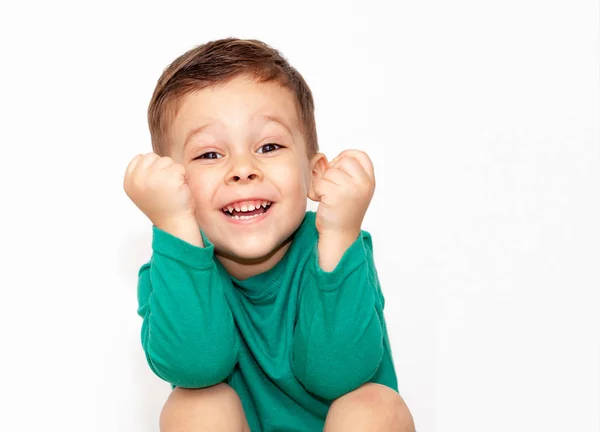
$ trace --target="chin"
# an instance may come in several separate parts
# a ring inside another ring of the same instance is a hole
[[[219,221],[212,221],[212,227],[219,227],[214,231],[215,249],[217,254],[234,261],[250,264],[264,261],[288,242],[291,236],[300,225],[305,215],[305,211],[291,210],[284,206],[278,208],[280,203],[276,203],[269,212],[275,212],[267,216],[268,220],[254,224],[249,224],[247,228],[242,226],[231,226],[227,223],[223,226],[223,215],[219,214]],[[278,217],[282,212],[289,216],[284,218]],[[212,233],[207,233],[210,240]]]
[[[265,260],[285,242],[285,239],[278,241],[268,240],[270,241],[265,241],[265,239],[251,237],[244,239],[237,239],[236,243],[223,245],[219,249],[217,253],[235,261],[259,262]]]

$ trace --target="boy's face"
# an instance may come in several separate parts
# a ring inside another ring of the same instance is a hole
[[[230,272],[237,277],[245,277],[268,270],[282,257],[289,246],[289,238],[304,219],[313,166],[319,171],[322,165],[318,161],[325,158],[321,153],[308,160],[306,144],[296,112],[295,98],[292,92],[276,83],[258,83],[247,76],[240,76],[226,83],[189,94],[184,97],[170,130],[171,157],[186,167],[189,175],[188,183],[191,188],[196,207],[195,216],[200,227],[215,246],[216,254]],[[257,205],[265,201],[272,203],[266,212],[261,205],[258,216],[250,217],[241,212],[238,220],[222,210],[229,205],[243,210],[242,206]],[[243,271],[253,267],[251,273]]]

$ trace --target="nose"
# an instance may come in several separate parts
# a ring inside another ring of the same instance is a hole
[[[262,179],[262,173],[251,158],[245,155],[241,155],[234,158],[231,168],[226,177],[226,183],[229,184],[241,183],[241,184]]]

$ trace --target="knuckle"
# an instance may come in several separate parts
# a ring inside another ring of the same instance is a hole
[[[348,167],[352,166],[353,167],[360,166],[360,163],[354,158],[346,158],[340,161],[340,165],[342,165],[346,167]]]
[[[135,162],[139,160],[142,156],[141,154],[137,154],[137,155],[133,157],[130,161],[128,165],[128,168],[134,165]]]
[[[165,167],[171,166],[170,165],[174,164],[174,160],[171,158],[166,156],[165,157],[161,157],[154,163],[158,166]]]
[[[143,158],[143,160],[147,166],[154,162],[160,157],[154,153],[148,153]]]

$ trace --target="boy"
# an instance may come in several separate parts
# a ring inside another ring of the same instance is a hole
[[[139,270],[138,313],[143,319],[141,340],[150,368],[174,388],[160,415],[161,431],[371,431],[414,431],[412,418],[397,390],[397,384],[383,313],[383,299],[373,259],[371,236],[360,227],[376,187],[371,159],[362,151],[346,150],[330,162],[318,149],[312,95],[304,79],[276,50],[257,40],[223,39],[202,45],[177,58],[161,75],[147,111],[154,153],[136,156],[127,168],[123,185],[128,196],[153,223],[152,259]],[[319,202],[317,213],[306,211],[306,197]]]

